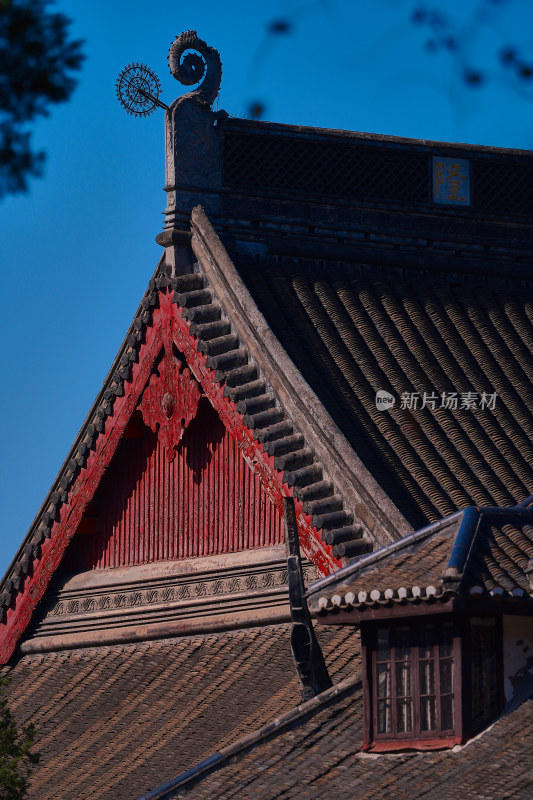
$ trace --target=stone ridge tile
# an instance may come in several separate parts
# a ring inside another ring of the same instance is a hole
[[[130,800],[195,764],[246,733],[258,728],[300,702],[300,689],[290,650],[290,624],[157,641],[25,656],[4,672],[10,676],[9,703],[20,725],[33,721],[37,730],[36,749],[42,753],[41,762],[32,779],[29,800],[85,800]],[[359,661],[359,639],[352,628],[321,630],[318,635],[336,681],[346,676]]]
[[[265,255],[259,263],[242,254],[235,259],[241,276],[277,337],[365,465],[416,530],[468,505],[511,506],[533,493],[533,408],[529,400],[533,371],[533,325],[527,309],[533,300],[533,288],[454,285],[453,277],[401,275],[399,271],[301,260],[281,262]],[[467,392],[496,396],[495,407],[475,410],[420,407],[424,393],[458,393],[459,403]],[[396,396],[395,406],[387,411],[376,410],[375,395],[380,388]],[[400,398],[404,392],[419,396],[419,408],[401,408]]]
[[[531,756],[533,745],[533,697],[513,712],[501,719],[482,735],[461,750],[361,757],[361,690],[339,703],[327,707],[313,717],[270,739],[260,742],[188,788],[183,788],[164,800],[226,800],[237,797],[241,800],[271,800],[282,797],[286,800],[351,800],[355,797],[406,800],[437,798],[441,800],[456,800],[459,795],[477,800],[528,800],[531,796]]]

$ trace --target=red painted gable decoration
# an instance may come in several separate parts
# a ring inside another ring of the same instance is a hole
[[[0,663],[6,663],[12,654],[51,578],[63,560],[67,548],[74,536],[90,530],[90,505],[124,438],[138,408],[149,428],[158,430],[160,464],[163,452],[165,464],[181,463],[175,457],[186,428],[190,425],[200,406],[200,393],[204,394],[220,419],[233,449],[233,470],[237,461],[237,450],[251,469],[243,501],[248,507],[249,521],[256,525],[261,513],[261,501],[255,502],[262,492],[278,512],[268,522],[272,533],[262,536],[265,545],[270,535],[279,542],[280,529],[276,527],[283,512],[283,496],[292,495],[292,489],[283,483],[283,474],[274,469],[274,461],[253,438],[235,404],[223,395],[224,387],[215,381],[215,372],[206,366],[206,355],[197,352],[197,341],[189,332],[190,322],[184,319],[178,306],[172,303],[172,292],[159,291],[159,306],[153,310],[151,325],[147,326],[144,343],[139,347],[138,360],[132,366],[131,380],[125,382],[123,395],[115,398],[113,409],[78,475],[66,501],[55,518],[49,537],[44,540],[39,557],[34,558],[29,574],[24,577],[0,630]],[[322,544],[309,515],[303,513],[301,501],[295,500],[302,549],[323,575],[340,565],[327,545]],[[209,551],[209,537],[206,551],[198,530],[198,547],[186,551],[178,546],[178,555],[163,547],[163,558],[178,558]],[[254,545],[244,538],[244,523],[234,531],[239,550]],[[218,504],[216,481],[208,504]],[[221,545],[225,553],[232,546],[223,533]],[[174,347],[185,357],[187,368],[173,354]],[[147,558],[157,560],[162,556],[154,550]],[[139,563],[128,556],[124,563]],[[222,492],[219,480],[218,491]]]
[[[178,445],[186,428],[196,414],[201,393],[197,383],[191,376],[189,369],[183,366],[173,354],[171,346],[167,344],[159,368],[159,373],[151,376],[140,403],[140,409],[145,424],[155,433],[159,430],[158,437],[160,442],[165,448],[166,456],[169,461],[173,460]]]
[[[84,518],[91,521],[90,535],[80,535],[80,528],[68,548],[60,568],[68,574],[93,569],[121,567],[157,561],[185,559],[251,549],[283,543],[283,517],[264,491],[259,477],[244,460],[237,445],[206,398],[201,398],[197,413],[169,460],[167,446],[137,418],[133,418]]]

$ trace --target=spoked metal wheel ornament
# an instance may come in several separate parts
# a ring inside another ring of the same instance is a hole
[[[139,117],[149,116],[157,106],[166,109],[169,108],[158,99],[162,87],[156,74],[142,63],[131,63],[121,71],[116,82],[116,93],[120,102],[129,114]]]

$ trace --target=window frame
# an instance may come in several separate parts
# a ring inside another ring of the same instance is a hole
[[[462,710],[462,668],[461,628],[451,614],[442,614],[411,618],[389,618],[362,625],[364,670],[365,749],[380,750],[395,750],[407,748],[426,749],[449,747],[461,741],[463,717]],[[431,645],[434,683],[434,691],[429,697],[435,697],[436,728],[422,731],[421,718],[420,663],[430,659],[420,658],[421,637],[423,625],[431,627],[433,633],[445,625],[451,625],[451,656],[441,656],[442,635],[437,635]],[[408,647],[410,656],[409,660],[411,672],[411,695],[398,695],[396,665],[401,662],[396,656],[399,646],[401,628],[408,630]],[[412,730],[398,732],[398,700],[406,697],[411,700]],[[453,657],[452,692],[440,693],[441,671],[440,662]],[[378,665],[389,662],[390,695],[378,697]],[[378,660],[378,643],[379,631],[385,628],[391,629],[391,646],[388,660]],[[449,729],[442,729],[442,697],[453,695],[454,726]],[[378,732],[378,702],[389,698],[390,731]]]

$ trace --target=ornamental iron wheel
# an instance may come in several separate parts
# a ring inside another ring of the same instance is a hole
[[[129,114],[139,117],[145,117],[151,114],[157,106],[167,108],[158,100],[158,96],[161,91],[161,85],[157,75],[144,64],[132,63],[125,67],[119,74],[116,84],[116,93],[119,101]]]

